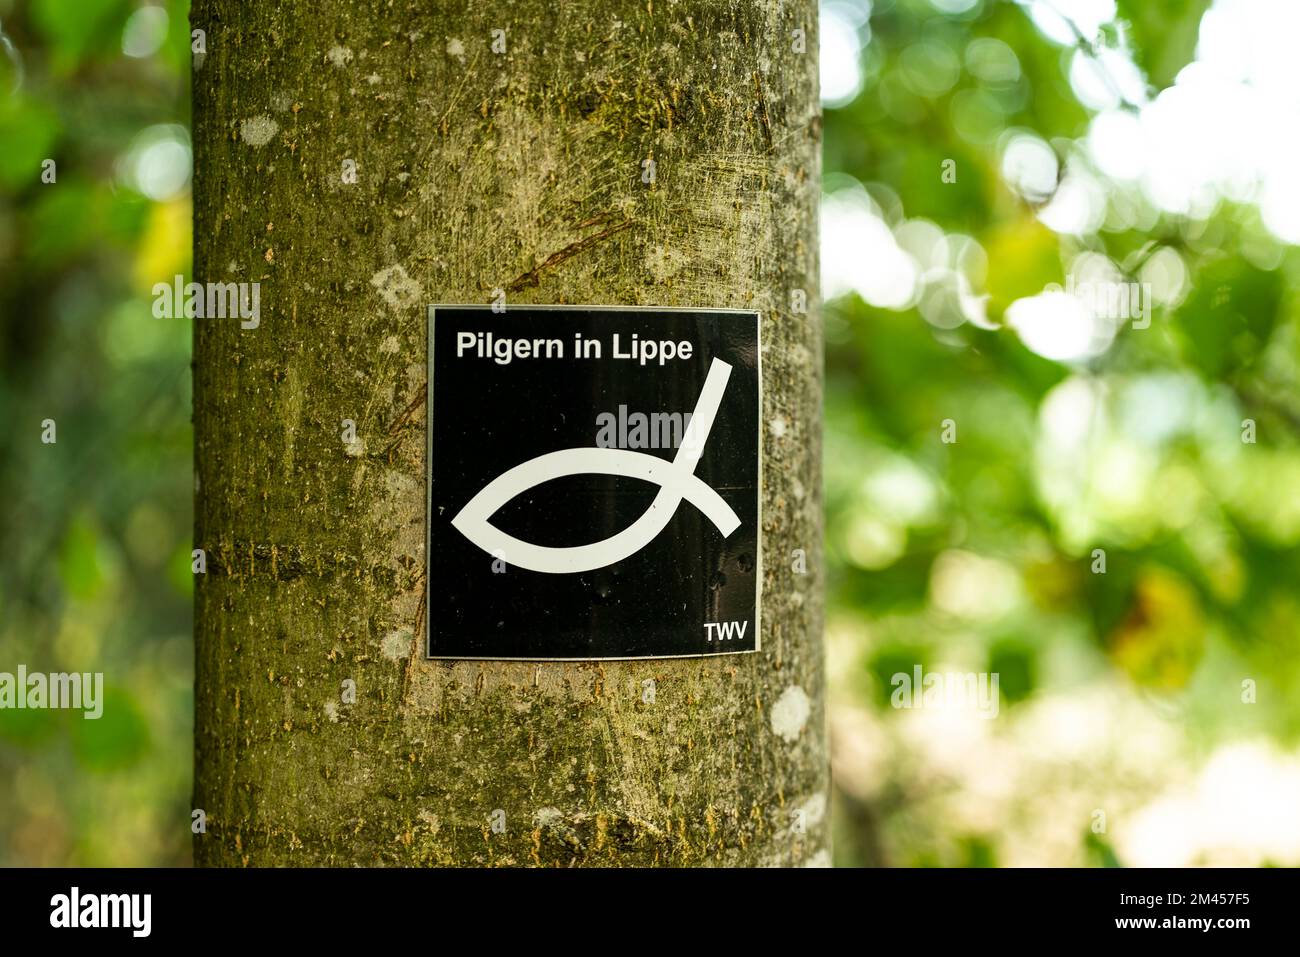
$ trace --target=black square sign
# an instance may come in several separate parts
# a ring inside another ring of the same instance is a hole
[[[430,306],[429,311],[429,401],[428,655],[436,658],[604,659],[694,656],[758,651],[760,398],[759,314],[745,311],[581,306]]]

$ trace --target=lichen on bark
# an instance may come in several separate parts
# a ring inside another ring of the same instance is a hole
[[[195,333],[196,541],[210,556],[196,596],[196,805],[207,813],[208,831],[194,838],[198,864],[721,865],[814,864],[828,862],[820,593],[820,340],[815,307],[820,128],[814,2],[654,2],[371,3],[342,0],[257,4],[196,0],[191,22],[206,32],[206,57],[194,74],[195,279],[261,283],[261,326],[243,331],[237,321],[198,320]],[[437,662],[421,658],[425,581],[425,302],[486,302],[500,291],[508,301],[755,308],[763,314],[763,649],[759,655],[606,663]]]

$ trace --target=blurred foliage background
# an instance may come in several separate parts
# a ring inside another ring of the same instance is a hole
[[[829,669],[837,863],[845,865],[1015,865],[1300,864],[1300,209],[1292,158],[1300,154],[1300,4],[1279,0],[828,0],[820,28],[825,132],[823,271],[827,349],[826,450]],[[131,0],[0,0],[0,556],[0,671],[104,671],[110,699],[100,722],[61,711],[0,711],[0,864],[150,865],[188,862],[191,707],[191,463],[189,322],[152,317],[151,285],[189,271],[188,4]],[[996,713],[962,704],[893,707],[898,675],[996,673]],[[55,419],[58,443],[41,443],[42,420]]]
[[[188,2],[144,5],[126,0],[0,0],[0,422],[0,670],[104,672],[106,702],[101,720],[85,720],[78,711],[0,709],[0,865],[154,865],[188,863],[192,709],[190,322],[153,318],[151,285],[190,269],[190,229],[188,124],[190,56]],[[54,419],[56,443],[42,443],[42,421]]]
[[[822,249],[827,342],[826,483],[830,601],[828,634],[838,863],[948,866],[1300,864],[1300,340],[1300,191],[1293,162],[1300,149],[1299,4],[1286,0],[833,0],[823,5],[821,46],[826,138]],[[956,700],[951,707],[894,708],[895,675],[996,672],[1000,688],[996,718]],[[1138,295],[1134,321],[1098,289]]]

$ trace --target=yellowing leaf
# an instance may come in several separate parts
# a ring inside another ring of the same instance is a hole
[[[1128,614],[1112,633],[1109,640],[1111,658],[1138,683],[1150,687],[1172,690],[1184,687],[1190,680],[1203,654],[1205,622],[1196,593],[1180,577],[1163,568],[1149,568],[1140,573],[1135,589],[1133,603]]]
[[[187,273],[190,262],[191,238],[191,204],[188,198],[152,204],[136,255],[134,270],[135,281],[147,292],[157,282],[171,283],[175,275]]]
[[[989,318],[998,317],[1015,299],[1040,294],[1048,283],[1064,283],[1058,239],[1052,231],[1035,219],[1028,217],[999,226],[989,235],[985,243],[988,261]]]

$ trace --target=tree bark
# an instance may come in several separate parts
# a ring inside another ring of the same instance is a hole
[[[814,2],[529,0],[489,3],[195,0],[192,27],[206,31],[206,54],[194,75],[195,281],[260,283],[260,326],[244,330],[235,318],[195,322],[196,547],[207,550],[207,573],[196,577],[196,803],[207,819],[193,846],[199,865],[783,865],[829,863],[821,639],[820,338],[816,299],[820,132]],[[426,302],[489,302],[497,289],[511,302],[755,308],[763,314],[762,652],[753,655],[600,663],[426,661],[423,653],[424,578]],[[357,441],[345,441],[343,420],[355,421]]]

